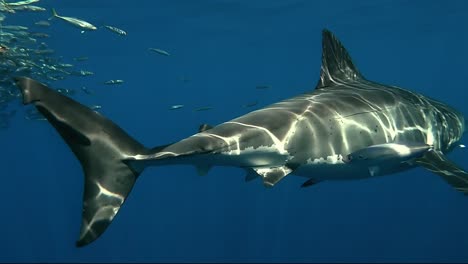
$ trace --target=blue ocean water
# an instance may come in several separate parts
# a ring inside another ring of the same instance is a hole
[[[314,89],[319,76],[321,52],[321,30],[327,27],[343,42],[357,66],[368,79],[410,89],[441,100],[467,114],[466,98],[468,1],[359,1],[257,0],[253,1],[213,0],[142,0],[134,2],[101,0],[60,1],[42,0],[37,5],[56,9],[59,14],[80,18],[97,25],[112,25],[126,30],[128,35],[123,37],[101,28],[96,31],[83,33],[63,21],[53,20],[51,26],[42,30],[51,36],[46,42],[56,55],[96,74],[88,77],[71,77],[53,84],[58,87],[79,89],[83,85],[95,91],[92,96],[79,92],[73,97],[83,103],[103,105],[100,112],[118,124],[147,147],[173,142],[194,134],[201,123],[218,124],[271,103]],[[131,262],[339,262],[422,262],[468,262],[468,198],[455,191],[438,176],[419,168],[407,172],[365,180],[321,183],[309,188],[300,188],[303,178],[287,177],[271,189],[264,188],[260,181],[244,183],[244,170],[233,168],[213,168],[208,175],[200,178],[191,166],[169,166],[148,169],[141,175],[128,199],[109,228],[97,241],[83,248],[74,247],[81,222],[83,179],[81,166],[49,123],[23,119],[25,109],[18,100],[13,106],[18,111],[8,128],[0,131],[0,165],[2,169],[0,261],[45,262]],[[50,13],[7,14],[9,24],[29,25],[49,17]],[[467,170],[466,150],[458,149],[448,156]],[[169,57],[147,51],[151,46],[171,52]],[[122,79],[126,82],[119,86],[102,85],[108,79]],[[87,62],[73,62],[72,57],[89,56]],[[183,103],[183,108],[171,111],[169,106]],[[206,105],[214,108],[207,111],[192,111]],[[256,85],[269,85],[270,89],[256,89]],[[258,105],[248,108],[242,106],[256,101]]]

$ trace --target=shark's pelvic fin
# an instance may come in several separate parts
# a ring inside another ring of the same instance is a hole
[[[468,173],[461,168],[457,165],[447,159],[443,153],[439,151],[430,151],[425,154],[423,158],[416,159],[417,164],[442,177],[445,181],[451,185],[457,190],[464,193],[466,195],[468,195]]]
[[[272,187],[283,178],[287,175],[293,171],[288,167],[286,166],[280,166],[278,167],[257,168],[253,168],[257,174],[258,174],[262,177],[265,187]]]
[[[245,182],[249,182],[259,177],[260,176],[254,169],[250,168],[248,168],[247,170],[246,168]]]
[[[320,79],[317,85],[316,89],[321,89],[336,83],[353,81],[364,78],[355,65],[354,65],[350,56],[345,48],[337,38],[328,29],[324,29],[322,33],[323,36],[322,41],[322,61]]]
[[[82,246],[87,245],[96,239],[104,232],[118,212],[132,188],[136,179],[143,169],[129,165],[124,160],[129,156],[150,152],[145,147],[136,141],[118,126],[100,114],[77,102],[38,82],[28,78],[21,77],[15,79],[18,86],[23,96],[23,103],[28,104],[32,103],[47,119],[54,127],[69,146],[80,162],[85,175],[83,201],[82,222],[80,236],[76,246]]]
[[[318,183],[320,181],[318,181],[314,179],[309,179],[300,186],[303,188],[308,187],[314,185]]]

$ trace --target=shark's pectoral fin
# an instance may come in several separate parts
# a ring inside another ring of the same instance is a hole
[[[277,167],[258,168],[254,168],[255,172],[262,177],[265,187],[272,187],[283,178],[287,175],[292,172],[292,171],[293,170],[286,166],[281,166]]]
[[[377,165],[384,161],[388,162],[392,161],[397,162],[411,162],[413,159],[421,157],[428,151],[432,148],[432,146],[422,143],[405,142],[407,143],[388,143],[373,145],[360,149],[351,153],[344,158],[344,161],[349,163],[350,162],[355,163],[364,162],[368,164]],[[372,168],[368,168],[371,170]]]
[[[468,173],[461,168],[459,166],[448,160],[444,154],[438,151],[430,151],[425,154],[422,158],[416,159],[417,164],[442,177],[445,181],[451,185],[457,190],[464,193],[466,195],[468,195]]]

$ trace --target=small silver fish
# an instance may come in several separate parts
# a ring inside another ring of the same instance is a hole
[[[79,76],[87,76],[94,75],[94,73],[90,71],[81,70],[79,71],[75,71],[71,73],[72,75]]]
[[[95,30],[98,28],[97,27],[88,22],[77,18],[71,17],[67,17],[58,15],[58,14],[54,8],[52,8],[52,17],[49,18],[50,21],[53,18],[58,18],[63,20],[75,26],[84,30]]]
[[[104,84],[109,85],[121,84],[125,82],[122,80],[110,80],[105,82],[104,83]]]
[[[165,56],[170,56],[170,53],[164,50],[159,49],[155,48],[149,48],[149,50]]]
[[[0,29],[5,30],[13,30],[17,31],[15,30],[21,31],[28,30],[28,27],[16,25],[4,25],[0,27],[2,28]]]
[[[34,50],[33,52],[38,55],[46,55],[55,53],[56,52],[52,49],[43,49],[39,50]]]
[[[31,33],[30,35],[35,38],[48,38],[50,37],[47,33],[37,32],[33,32],[35,33]]]
[[[48,47],[48,46],[45,42],[41,42],[39,46],[39,49],[47,49]]]
[[[34,23],[36,26],[47,27],[51,26],[49,25],[51,24],[47,21],[43,20],[39,21],[38,21]]]
[[[16,11],[24,11],[41,12],[46,11],[46,9],[42,7],[30,5],[23,5],[21,6],[16,6],[11,8],[15,10]]]
[[[87,56],[83,56],[81,57],[77,57],[72,60],[79,61],[87,61],[89,58]]]
[[[27,5],[41,1],[39,0],[24,0],[22,1],[14,2],[10,3],[4,2],[7,6],[11,7],[14,6],[18,6]]]
[[[75,93],[76,92],[72,89],[60,88],[55,89],[57,90],[57,92],[67,95],[74,95]]]
[[[29,72],[31,72],[31,67],[23,66],[21,67],[16,68],[15,72],[19,73],[20,72],[24,73]]]
[[[200,107],[193,110],[195,111],[205,111],[213,109],[213,107],[205,106],[207,107]]]
[[[15,10],[14,10],[3,0],[1,0],[0,5],[0,12],[15,13],[16,13]]]
[[[125,36],[128,34],[123,30],[116,27],[111,26],[107,25],[104,25],[104,27],[113,32],[119,34],[117,35]]]
[[[73,67],[73,65],[68,63],[60,63],[57,65],[63,68],[69,68]]]
[[[173,105],[168,109],[170,110],[174,110],[179,109],[184,107],[184,105]]]

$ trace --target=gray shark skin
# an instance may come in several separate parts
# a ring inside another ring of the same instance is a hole
[[[191,164],[197,167],[199,174],[206,174],[211,166],[234,166],[246,169],[246,182],[260,177],[266,187],[272,187],[287,175],[295,175],[307,178],[302,187],[310,186],[326,180],[350,180],[385,175],[421,166],[439,175],[455,188],[464,194],[468,194],[468,173],[447,159],[444,154],[450,152],[461,138],[465,130],[465,120],[462,114],[447,105],[417,93],[367,80],[354,65],[348,53],[338,39],[329,30],[324,30],[321,75],[315,90],[268,106],[213,127],[206,124],[200,127],[199,132],[178,142],[150,149],[143,146],[115,124],[98,113],[34,80],[23,77],[16,78],[16,82],[23,95],[23,104],[33,104],[57,130],[81,163],[85,177],[81,231],[76,246],[84,246],[96,240],[108,227],[124,202],[138,177],[146,167],[173,164]]]

